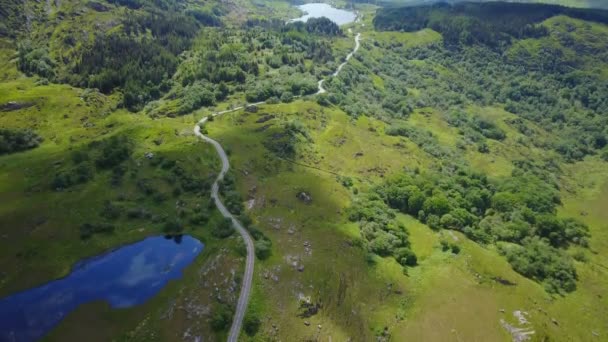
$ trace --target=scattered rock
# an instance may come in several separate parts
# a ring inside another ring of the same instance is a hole
[[[267,114],[269,115],[265,115],[257,120],[256,119],[256,123],[264,123],[275,118],[275,115]]]
[[[517,284],[508,280],[497,276],[498,277],[493,277],[492,279],[497,282],[503,285],[509,286],[513,286],[517,285]]]
[[[263,132],[267,130],[269,128],[273,126],[272,124],[267,124],[265,125],[264,125],[255,129],[255,132]]]
[[[365,154],[364,153],[360,151],[356,153],[355,153],[354,157],[361,157]]]
[[[91,1],[87,3],[87,6],[95,11],[100,12],[105,12],[109,10],[109,7],[97,2],[96,2]]]
[[[499,309],[499,312],[504,313],[505,313],[505,309],[501,309],[503,308]]]
[[[245,107],[245,111],[251,113],[256,113],[258,111],[258,107],[255,105],[250,105]]]
[[[145,158],[150,159],[152,159],[154,157],[154,153],[150,152],[148,152],[144,154]]]
[[[523,328],[518,328],[508,323],[503,319],[501,319],[500,322],[503,327],[511,334],[513,342],[522,342],[530,340],[530,335],[534,334],[536,332],[533,330],[531,330]]]
[[[552,323],[557,326],[559,326],[559,325],[558,321],[554,318],[551,318]]]
[[[1,105],[0,106],[0,111],[12,111],[21,109],[26,108],[28,108],[35,105],[34,104],[33,102],[24,102],[10,101],[6,103]]]
[[[306,326],[310,326],[310,322],[306,321],[304,321],[304,325]]]
[[[312,202],[312,198],[310,194],[304,191],[301,191],[295,196],[302,201],[307,204],[309,204]]]
[[[297,266],[297,270],[300,272],[303,272],[304,270],[304,265],[300,264]]]
[[[525,324],[529,324],[529,322],[525,316],[529,315],[528,314],[528,313],[524,311],[517,310],[513,312],[513,316],[517,318],[520,324],[524,325]]]

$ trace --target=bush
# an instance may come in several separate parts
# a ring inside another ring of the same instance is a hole
[[[163,232],[167,233],[168,234],[178,234],[182,232],[184,228],[182,223],[180,220],[176,219],[168,219],[163,226]]]
[[[43,139],[31,130],[27,129],[22,130],[18,130],[0,129],[0,155],[13,153],[30,149],[37,147],[41,143]]]
[[[259,330],[260,326],[261,326],[261,322],[257,315],[248,313],[245,316],[243,324],[243,328],[245,332],[248,336],[255,336]]]
[[[86,183],[94,177],[94,172],[92,167],[87,163],[82,163],[77,165],[73,169],[66,171],[61,171],[55,175],[51,183],[52,189],[58,191],[69,188],[76,185]]]
[[[525,239],[522,246],[518,245],[501,245],[500,251],[505,255],[515,271],[527,277],[534,279],[543,283],[549,292],[558,293],[563,291],[570,292],[576,290],[576,282],[577,276],[576,271],[570,257],[558,249],[551,246],[537,237]]]
[[[264,260],[268,258],[272,253],[272,249],[271,251],[272,244],[270,240],[265,239],[261,239],[257,241],[256,241],[254,245],[255,247],[255,253],[257,258],[261,260]]]
[[[232,310],[225,304],[220,304],[215,308],[215,312],[212,317],[211,322],[211,326],[214,331],[220,331],[224,330],[229,327],[232,321],[232,315],[233,317]]]
[[[101,216],[107,219],[112,220],[118,219],[122,214],[122,208],[118,205],[113,204],[111,201],[105,200],[100,215]]]
[[[282,93],[280,98],[281,102],[286,103],[288,103],[292,101],[294,97],[292,93],[287,91]]]
[[[115,136],[106,140],[91,144],[100,150],[97,156],[95,162],[98,167],[104,169],[108,169],[117,166],[128,159],[132,152],[132,146],[131,142],[127,137],[121,136],[119,137]]]
[[[234,233],[234,229],[233,225],[232,220],[228,218],[224,218],[217,223],[212,230],[212,235],[218,238],[222,239],[226,238],[230,236]]]
[[[461,250],[459,246],[457,244],[446,241],[445,240],[441,240],[440,243],[442,251],[446,252],[449,251],[454,254],[459,254]]]
[[[417,261],[415,254],[409,249],[410,245],[407,232],[405,228],[395,220],[395,215],[379,197],[370,196],[370,197],[358,199],[349,209],[349,219],[352,221],[358,221],[364,245],[368,251],[384,257],[392,256],[400,263],[405,266],[412,266],[416,265]]]
[[[115,228],[114,226],[108,223],[85,223],[80,226],[80,235],[81,239],[86,240],[90,238],[95,234],[101,233],[102,234],[110,234],[114,232]]]

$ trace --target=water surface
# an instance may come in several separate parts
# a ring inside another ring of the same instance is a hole
[[[53,281],[41,286],[0,299],[0,341],[34,341],[40,339],[56,326],[65,316],[82,304],[102,300],[108,302],[112,308],[126,308],[141,304],[155,295],[172,279],[181,277],[183,269],[192,262],[205,246],[201,242],[189,236],[176,237],[150,237],[138,242],[95,257],[83,260],[77,263],[70,274],[64,278]]]
[[[338,25],[342,25],[347,24],[352,22],[356,20],[356,15],[354,12],[335,8],[328,4],[322,3],[312,3],[303,5],[297,7],[305,13],[302,17],[290,20],[293,21],[301,21],[306,22],[310,18],[316,18],[325,17],[333,21]]]

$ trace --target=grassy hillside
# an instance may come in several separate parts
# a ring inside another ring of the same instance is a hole
[[[209,272],[219,267],[223,269],[241,269],[241,256],[236,252],[237,240],[221,240],[213,236],[213,228],[221,218],[209,203],[208,196],[210,184],[218,169],[218,159],[210,147],[197,141],[192,134],[194,119],[190,116],[177,120],[160,119],[156,120],[118,108],[119,98],[115,95],[107,96],[93,89],[79,89],[67,85],[49,84],[45,79],[25,77],[16,70],[15,45],[3,40],[1,59],[3,80],[0,86],[2,145],[6,143],[4,132],[21,132],[26,128],[35,135],[37,143],[21,151],[10,150],[0,156],[0,240],[2,276],[0,280],[0,293],[2,297],[67,275],[76,261],[152,235],[188,233],[205,242],[205,251],[187,271],[183,280],[171,284],[154,299],[139,308],[118,311],[109,309],[107,304],[95,303],[85,306],[69,316],[51,338],[58,340],[80,340],[84,335],[100,341],[124,335],[148,340],[146,336],[162,336],[170,340],[188,328],[195,334],[215,336],[210,324],[213,312],[224,305],[214,299],[214,289],[199,282],[203,271],[207,282],[235,281],[234,275]],[[194,308],[208,308],[195,314],[208,318],[194,324],[181,314],[166,316],[167,308],[186,301]],[[221,292],[231,303],[236,300],[233,289],[225,288]],[[104,332],[90,337],[91,321]],[[158,321],[162,315],[163,325],[141,323],[148,321]]]
[[[65,276],[78,260],[151,235],[187,233],[205,242],[205,250],[179,280],[171,283],[149,302],[131,309],[113,310],[105,303],[89,303],[69,315],[46,339],[55,341],[106,340],[166,341],[171,340],[225,340],[242,275],[244,247],[209,201],[209,187],[221,165],[213,149],[192,135],[193,124],[214,111],[265,99],[268,104],[223,115],[207,123],[203,130],[225,147],[232,169],[222,187],[222,197],[256,238],[256,265],[253,291],[241,341],[287,340],[384,341],[507,341],[527,335],[533,341],[595,341],[607,336],[608,245],[605,209],[608,202],[607,60],[608,32],[605,12],[506,4],[383,8],[356,4],[363,20],[340,28],[325,20],[286,25],[284,19],[297,11],[281,1],[177,2],[111,1],[46,3],[28,2],[1,7],[0,54],[0,297]],[[352,48],[355,33],[362,32],[362,46],[337,77],[326,79],[327,94],[316,96],[316,82],[330,74]]]

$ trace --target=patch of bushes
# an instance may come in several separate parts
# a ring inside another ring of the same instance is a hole
[[[245,316],[243,324],[243,328],[245,332],[248,336],[255,336],[259,330],[259,329],[261,325],[261,321],[257,315],[255,314],[249,313],[245,315]]]
[[[406,137],[409,139],[427,153],[434,157],[441,158],[450,156],[453,153],[448,149],[440,145],[435,135],[429,131],[403,123],[394,124],[386,128],[385,133],[392,136],[401,136]]]
[[[17,130],[11,129],[0,129],[0,155],[13,153],[23,151],[37,147],[44,140],[33,131],[29,129],[22,129]]]
[[[264,238],[257,240],[254,244],[256,257],[261,260],[265,260],[266,259],[272,255],[272,242],[265,238]]]
[[[222,331],[227,329],[230,325],[232,321],[233,314],[233,310],[229,306],[225,304],[218,304],[215,308],[215,312],[211,319],[211,326],[214,331]]]
[[[300,120],[293,120],[282,124],[282,133],[276,133],[269,137],[264,143],[265,147],[277,155],[282,158],[292,159],[295,158],[298,144],[303,143],[307,143],[313,141],[306,126]]]
[[[228,237],[232,235],[235,231],[233,225],[232,220],[228,218],[223,218],[217,223],[213,226],[212,231],[212,235],[216,237],[217,238],[223,239]]]
[[[163,228],[163,232],[167,234],[178,234],[182,232],[183,232],[184,228],[183,224],[179,219],[173,218],[174,219],[169,219],[164,223]]]
[[[446,241],[447,240],[441,240],[440,243],[442,251],[446,252],[449,251],[454,254],[459,254],[460,252],[460,246],[454,243]]]
[[[89,163],[83,162],[70,169],[66,171],[61,171],[56,174],[55,175],[51,183],[51,188],[56,191],[60,191],[71,187],[80,184],[86,183],[94,177],[94,170]]]
[[[129,159],[133,151],[132,141],[125,136],[114,136],[110,138],[102,141],[95,142],[90,145],[99,151],[96,156],[95,161],[96,166],[102,169],[109,169],[114,167]]]
[[[115,229],[114,225],[107,223],[85,223],[80,226],[80,239],[86,240],[90,238],[96,234],[109,234],[113,233]]]
[[[358,198],[349,209],[349,219],[354,222],[358,222],[363,239],[365,248],[370,252],[383,257],[393,256],[402,266],[413,266],[417,264],[417,259],[415,255],[411,250],[407,232],[404,226],[396,221],[394,213],[384,202],[379,196],[373,194],[366,197]]]
[[[516,168],[513,176],[491,184],[484,175],[469,171],[468,169],[453,165],[438,172],[403,174],[388,180],[376,190],[385,203],[398,210],[416,217],[433,229],[451,229],[461,231],[473,240],[484,244],[500,242],[506,242],[514,244],[506,255],[515,270],[538,281],[552,283],[547,288],[555,292],[560,285],[562,290],[571,292],[574,288],[568,279],[576,279],[570,276],[557,282],[570,257],[561,250],[572,244],[587,246],[588,226],[572,218],[560,218],[555,215],[557,206],[560,202],[558,188],[531,172]],[[530,259],[530,250],[538,250],[551,256],[542,260],[555,265],[544,265],[542,269],[534,269],[541,264],[532,262],[523,266],[523,261]],[[357,212],[360,217],[376,217],[380,211],[380,203]],[[442,241],[442,250],[454,250],[459,248]],[[379,249],[373,245],[377,254],[386,254],[388,249]],[[381,246],[391,245],[389,240],[383,242]]]
[[[507,258],[514,270],[523,275],[543,283],[547,291],[557,293],[574,291],[576,287],[577,274],[571,258],[564,251],[551,246],[544,240],[538,237],[531,237],[524,240],[521,245],[507,244],[500,245],[500,250]]]

